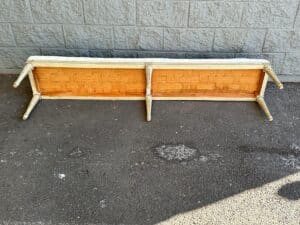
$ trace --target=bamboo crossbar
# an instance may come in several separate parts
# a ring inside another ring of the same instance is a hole
[[[33,92],[33,97],[23,117],[25,121],[41,99],[63,99],[86,100],[144,100],[146,104],[147,121],[151,121],[152,100],[191,100],[214,101],[257,101],[269,120],[274,120],[264,100],[265,91],[269,76],[281,90],[282,85],[272,68],[269,61],[262,59],[173,59],[151,58],[140,59],[124,58],[91,58],[44,56],[33,56],[28,58],[25,67],[13,85],[16,89],[27,75]]]

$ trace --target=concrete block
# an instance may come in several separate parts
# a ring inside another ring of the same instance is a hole
[[[139,51],[138,53],[138,57],[141,58],[185,58],[185,54],[182,52],[170,52],[154,51]]]
[[[62,26],[60,25],[42,25],[34,24],[36,25],[30,24],[13,24],[12,27],[16,41],[17,45],[23,47],[65,47],[64,40]]]
[[[0,0],[0,22],[32,22],[29,0]]]
[[[163,29],[161,28],[146,28],[126,27],[116,27],[114,30],[115,49],[135,49],[156,50],[161,50],[163,47]]]
[[[83,6],[82,1],[80,0],[53,0],[49,1],[43,0],[33,0],[35,1],[31,1],[31,6],[33,18],[35,22],[40,23],[75,23],[77,24],[84,23]]]
[[[36,55],[40,55],[40,50],[37,48],[0,48],[0,68],[9,69],[15,69],[22,68],[25,64],[26,61],[29,56]]]
[[[282,70],[282,74],[283,74],[289,75],[300,74],[300,53],[298,52],[294,52],[296,53],[287,53],[285,58]]]
[[[100,49],[108,49],[113,48],[113,32],[112,28],[90,25],[85,26],[83,25],[65,25],[64,27],[66,43],[67,48],[77,48]]]
[[[267,28],[292,28],[297,9],[299,1],[297,0],[280,0],[278,1],[264,1],[248,2],[244,10],[243,18],[241,24],[242,27]]]
[[[266,30],[261,30],[239,29],[217,29],[215,35],[214,47],[212,48],[216,51],[229,52],[261,52],[264,40]]]
[[[138,52],[139,51],[125,50],[115,50],[111,53],[113,53],[113,57],[116,58],[137,58],[139,57]]]
[[[295,20],[294,28],[296,29],[300,29],[300,9],[299,9],[296,17]]]
[[[113,51],[111,50],[89,50],[89,56],[92,57],[108,58],[114,57],[113,56]]]
[[[4,47],[15,46],[14,39],[13,37],[11,28],[9,24],[0,24],[0,47]]]
[[[296,51],[300,51],[300,30],[279,30],[275,29],[277,30],[269,30],[266,36],[266,38],[263,50],[265,52],[283,52]]]
[[[235,53],[227,53],[211,52],[188,52],[190,53],[186,53],[186,58],[196,59],[217,58],[219,59],[224,58],[235,58]]]
[[[238,58],[252,58],[265,59],[269,60],[272,66],[272,67],[277,74],[280,74],[282,69],[283,63],[284,63],[285,53],[237,53],[236,56]]]
[[[171,50],[192,51],[211,51],[212,47],[213,40],[214,34],[214,30],[212,29],[173,29],[169,28],[164,30],[164,49],[167,50]]]
[[[112,25],[134,25],[136,20],[135,16],[136,14],[136,10],[135,0],[84,0],[84,4],[85,18],[87,24],[91,24]]]
[[[192,1],[190,4],[189,27],[235,27],[239,26],[241,20],[244,3],[242,2],[237,2],[227,1],[223,2],[217,1],[212,2],[208,1]]]
[[[86,49],[74,49],[56,48],[42,48],[41,50],[41,54],[47,56],[63,56],[80,57],[88,57],[89,55],[89,51]]]
[[[188,23],[188,15],[189,1],[180,1],[158,0],[154,0],[152,1],[137,1],[137,10],[138,8],[137,17],[138,25],[147,26],[156,26],[177,27],[186,27]]]
[[[115,50],[117,51],[113,51],[113,57],[136,58],[185,58],[185,53],[183,52],[173,52],[155,51],[141,51]]]

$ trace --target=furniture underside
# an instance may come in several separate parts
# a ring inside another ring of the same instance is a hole
[[[146,77],[145,70],[141,69],[116,69],[62,68],[51,68],[34,68],[33,73],[37,86],[38,91],[43,95],[48,96],[70,96],[113,97],[144,97],[146,90]],[[151,91],[153,97],[209,97],[256,98],[261,88],[264,75],[263,70],[187,70],[158,69],[152,71],[152,86]]]
[[[35,60],[28,60],[27,64],[14,85],[16,88],[28,74],[33,92],[33,97],[22,119],[27,119],[33,109],[40,99],[83,99],[110,100],[146,100],[147,121],[151,120],[152,100],[201,100],[224,101],[257,101],[266,114],[269,120],[273,119],[264,100],[264,93],[269,75],[281,89],[282,85],[273,71],[270,66],[263,61],[246,60],[242,61],[237,60],[195,61],[192,60],[188,61],[156,59],[153,62],[149,59],[143,60],[128,60],[124,59],[114,60],[100,59],[96,61],[92,59],[83,59],[79,62],[75,57],[73,62],[65,57],[48,58],[39,57]]]

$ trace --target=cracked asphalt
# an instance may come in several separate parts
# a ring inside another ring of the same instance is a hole
[[[49,224],[227,224],[300,224],[300,83],[286,83],[284,90],[280,91],[270,82],[266,92],[266,101],[274,118],[273,122],[268,121],[256,103],[250,102],[240,102],[154,101],[153,106],[152,122],[145,122],[145,106],[143,101],[92,101],[46,100],[41,101],[33,112],[28,121],[22,121],[21,117],[31,97],[31,92],[28,81],[24,82],[19,89],[13,89],[12,84],[16,76],[8,75],[0,75],[0,224],[40,225]]]

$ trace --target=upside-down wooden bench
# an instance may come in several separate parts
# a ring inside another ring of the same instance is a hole
[[[28,58],[27,63],[23,70],[15,82],[13,87],[17,87],[28,74],[33,93],[33,97],[23,117],[24,121],[28,118],[31,112],[40,99],[68,99],[91,100],[146,100],[147,121],[151,121],[151,116],[152,100],[200,100],[223,101],[257,101],[270,121],[273,119],[264,100],[264,95],[269,76],[273,79],[276,85],[281,89],[284,87],[272,69],[269,61],[261,59],[166,59],[156,58],[150,59],[98,58],[61,57],[47,56],[33,56]]]

